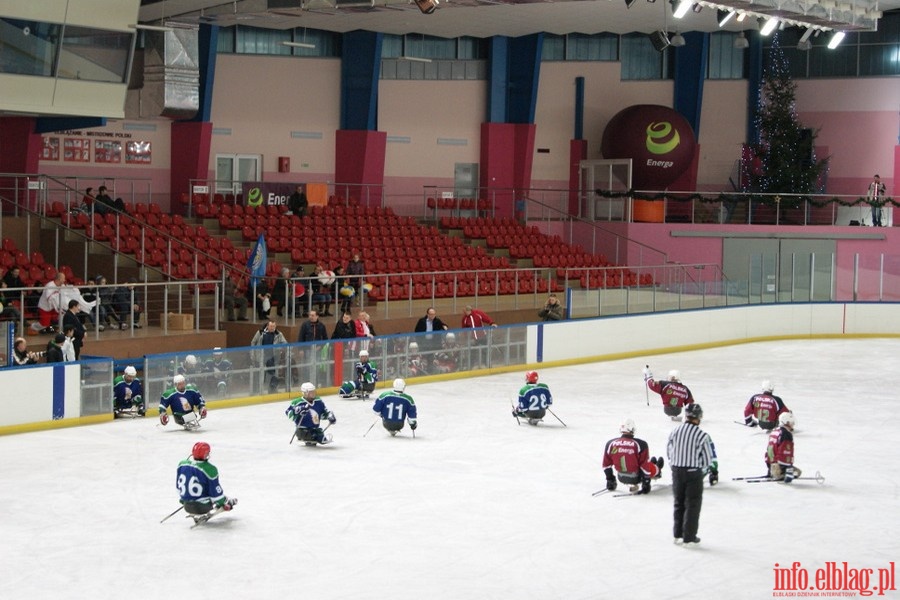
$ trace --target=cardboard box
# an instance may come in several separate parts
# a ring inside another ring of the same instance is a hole
[[[194,329],[194,315],[188,314],[169,313],[160,315],[160,327],[165,329],[166,327],[170,330],[190,330]]]

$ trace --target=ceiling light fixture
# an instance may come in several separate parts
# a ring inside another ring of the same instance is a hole
[[[423,14],[430,14],[434,13],[436,8],[439,3],[439,0],[413,0],[416,5]],[[632,3],[637,0],[631,0]]]
[[[315,49],[316,45],[311,43],[301,42],[286,41],[282,41],[281,45],[290,47],[311,49]]]
[[[161,26],[141,24],[131,24],[127,26],[132,29],[139,30],[153,31],[164,32],[170,32],[174,31],[174,28],[170,26]]]
[[[841,43],[845,36],[845,33],[842,31],[838,31],[834,33],[827,46],[830,49],[834,49]]]
[[[761,29],[759,34],[763,36],[768,36],[775,30],[779,23],[779,20],[776,18],[769,18]]]
[[[674,47],[680,47],[685,46],[686,42],[684,38],[680,33],[676,32],[670,39],[670,45]]]
[[[720,28],[725,26],[737,13],[733,10],[729,10],[717,9],[717,15],[718,25]]]
[[[692,0],[681,0],[678,4],[673,13],[673,17],[677,19],[683,18],[690,9],[693,4]]]
[[[405,61],[416,62],[427,63],[431,63],[433,59],[420,57],[410,56],[401,56],[396,60]]]

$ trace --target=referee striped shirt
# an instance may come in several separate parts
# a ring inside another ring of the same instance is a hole
[[[686,422],[680,425],[672,431],[668,439],[667,450],[669,464],[673,467],[696,468],[707,469],[715,456],[710,436],[696,425]]]

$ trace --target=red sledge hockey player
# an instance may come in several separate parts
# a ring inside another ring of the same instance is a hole
[[[619,481],[630,486],[633,493],[646,494],[650,492],[651,486],[651,479],[659,479],[664,463],[663,457],[650,457],[648,445],[645,441],[634,437],[635,425],[632,419],[625,419],[619,428],[621,436],[607,442],[602,463],[607,482],[607,490],[612,491],[617,488],[617,480],[613,473],[614,468]]]
[[[683,407],[693,403],[694,399],[688,387],[681,383],[681,376],[679,370],[669,370],[667,381],[655,380],[648,366],[643,371],[644,379],[648,388],[661,396],[665,414],[673,420],[679,420]]]
[[[793,465],[794,457],[793,431],[795,426],[795,420],[793,414],[786,411],[779,416],[778,421],[780,426],[769,434],[767,451],[765,459],[769,476],[774,480],[790,483],[793,479],[801,477],[802,471]]]
[[[780,415],[791,411],[785,405],[781,398],[773,394],[774,385],[767,380],[762,382],[762,392],[751,397],[744,410],[745,424],[749,427],[759,426],[762,430],[772,430],[777,426]]]

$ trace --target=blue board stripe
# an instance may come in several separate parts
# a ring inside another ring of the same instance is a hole
[[[544,328],[543,324],[539,324],[537,328],[536,356],[537,363],[543,362],[543,330]]]
[[[61,419],[65,417],[65,368],[63,365],[53,366],[53,385],[52,394],[53,398],[52,411],[52,418],[55,420]]]

